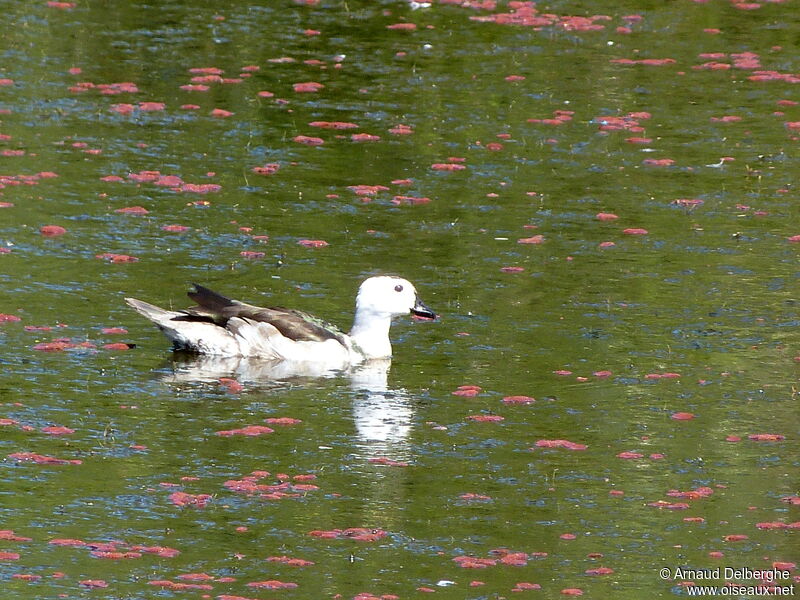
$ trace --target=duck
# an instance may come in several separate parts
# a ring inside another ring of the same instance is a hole
[[[279,307],[259,307],[228,298],[197,283],[187,294],[197,305],[183,310],[168,310],[134,298],[124,298],[127,304],[158,327],[172,341],[173,349],[207,355],[264,359],[271,361],[289,361],[297,363],[322,363],[342,366],[355,365],[365,361],[391,358],[392,352],[389,334],[392,318],[411,314],[431,321],[439,317],[421,301],[413,284],[402,277],[382,275],[368,278],[361,283],[356,297],[354,321],[349,334],[323,320],[298,310]]]

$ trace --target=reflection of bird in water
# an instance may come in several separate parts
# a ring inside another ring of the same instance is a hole
[[[412,398],[405,390],[389,388],[388,375],[391,363],[390,359],[369,360],[348,369],[333,368],[325,363],[294,361],[267,361],[254,358],[213,356],[184,353],[174,353],[170,371],[162,379],[169,383],[215,383],[226,378],[233,379],[249,388],[279,388],[297,383],[310,378],[326,378],[341,377],[349,379],[353,397],[352,409],[356,436],[359,443],[360,454],[366,458],[385,457],[395,460],[408,458],[407,439],[411,431],[414,412],[411,402]]]
[[[277,360],[267,360],[251,357],[208,355],[183,352],[175,352],[171,359],[172,372],[164,377],[165,381],[177,383],[184,382],[216,382],[223,378],[230,378],[242,383],[252,384],[256,387],[280,387],[282,383],[297,379],[310,378],[329,378],[342,375],[344,372],[339,361],[320,362]]]
[[[126,302],[138,312],[156,324],[173,343],[175,348],[209,355],[241,357],[256,357],[267,360],[284,360],[299,363],[324,363],[330,368],[342,368],[367,360],[390,357],[392,352],[389,335],[392,317],[410,314],[435,320],[436,315],[421,302],[412,283],[398,277],[379,276],[366,279],[360,286],[356,300],[354,324],[349,334],[322,320],[303,312],[291,309],[258,307],[230,299],[197,284],[188,295],[198,306],[179,311],[166,310],[139,300],[127,297]]]
[[[369,456],[381,456],[396,460],[408,457],[407,439],[411,431],[414,412],[409,394],[403,389],[391,389],[388,385],[388,372],[391,360],[370,361],[356,368],[350,375],[351,387],[356,393],[353,402],[353,414],[356,431],[362,447]]]

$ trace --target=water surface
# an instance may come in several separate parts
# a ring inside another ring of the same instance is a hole
[[[94,2],[32,4],[11,0],[5,8],[7,29],[0,44],[0,203],[0,306],[2,343],[2,523],[0,578],[14,598],[228,598],[408,597],[497,598],[508,594],[632,598],[686,595],[684,582],[659,579],[659,569],[731,567],[794,569],[797,478],[797,234],[797,17],[791,3],[591,3],[526,7],[521,3],[439,3],[417,10],[403,2],[137,3],[115,6]],[[251,365],[207,364],[171,356],[164,336],[123,304],[125,295],[180,308],[193,280],[248,302],[294,306],[349,327],[355,290],[364,277],[385,271],[408,277],[442,318],[436,324],[401,320],[392,329],[396,357],[387,365],[330,378],[271,377]],[[249,425],[269,426],[274,432],[258,436],[219,435]],[[65,228],[63,235],[42,235],[48,224]]]

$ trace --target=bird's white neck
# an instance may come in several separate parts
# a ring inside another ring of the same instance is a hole
[[[372,311],[357,308],[353,326],[350,333],[351,338],[366,359],[385,358],[391,357],[392,351],[389,335],[392,317],[384,313],[376,313]]]

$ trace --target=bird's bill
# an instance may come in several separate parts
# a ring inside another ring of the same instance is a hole
[[[416,297],[414,306],[410,311],[412,315],[426,319],[430,319],[433,320],[437,318],[437,315],[421,301],[419,297]]]

